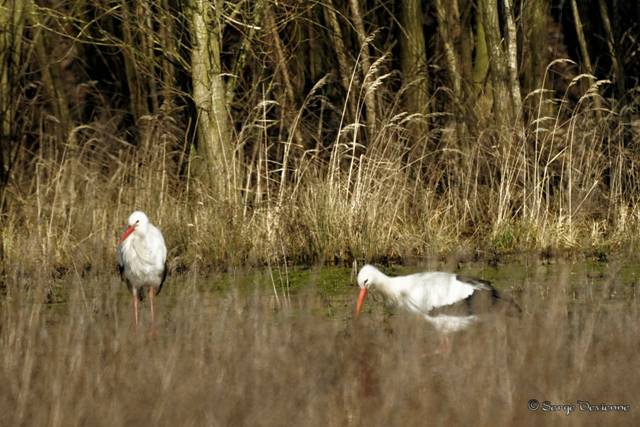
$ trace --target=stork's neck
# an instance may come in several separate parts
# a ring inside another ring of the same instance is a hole
[[[128,245],[135,253],[139,258],[144,260],[150,262],[154,255],[154,249],[149,240],[147,235],[137,235],[134,232],[130,237],[125,243],[129,242]]]
[[[390,296],[394,295],[392,284],[392,278],[386,275],[380,271],[377,271],[374,283],[375,287],[381,292],[386,295]]]
[[[148,233],[149,229],[149,224],[147,223],[142,223],[137,226],[135,232],[134,230],[133,236],[141,241],[143,241]]]

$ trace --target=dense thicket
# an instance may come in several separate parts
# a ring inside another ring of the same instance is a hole
[[[456,248],[462,251],[602,247],[629,241],[637,226],[640,57],[640,2],[609,0],[576,1],[538,0],[273,1],[171,0],[153,1],[7,0],[0,5],[0,205],[4,259],[47,259],[64,265],[93,266],[97,255],[111,255],[114,231],[133,207],[144,209],[168,231],[175,258],[187,265],[236,262],[303,261],[421,255]]]

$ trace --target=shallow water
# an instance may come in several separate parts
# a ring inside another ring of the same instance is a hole
[[[454,271],[491,280],[498,289],[518,301],[524,312],[520,318],[493,316],[469,330],[454,335],[450,354],[434,354],[441,338],[419,318],[387,309],[380,298],[368,298],[361,320],[355,323],[352,316],[357,293],[351,268],[279,268],[234,272],[203,277],[195,272],[171,278],[157,300],[158,325],[152,331],[143,305],[143,326],[137,331],[133,328],[129,294],[116,277],[72,278],[50,285],[46,297],[36,292],[24,296],[10,286],[0,311],[0,363],[0,425],[441,425],[552,424],[638,425],[640,381],[637,371],[640,326],[636,288],[640,271],[632,265],[576,264],[514,263],[496,268],[478,264],[461,265]],[[389,274],[404,274],[425,269],[452,269],[435,263],[384,269]],[[582,402],[630,405],[597,412]],[[539,407],[528,409],[535,398]]]

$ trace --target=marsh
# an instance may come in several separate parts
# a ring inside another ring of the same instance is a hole
[[[143,327],[135,332],[127,290],[116,276],[66,277],[51,285],[49,299],[39,287],[25,294],[19,286],[8,286],[1,308],[0,425],[107,425],[396,425],[505,424],[534,425],[564,423],[572,424],[637,425],[636,399],[640,394],[640,378],[634,374],[640,340],[638,304],[635,288],[638,271],[631,266],[613,267],[602,264],[570,264],[542,265],[511,265],[495,268],[478,265],[464,265],[461,272],[489,278],[502,292],[514,296],[524,308],[521,318],[496,317],[454,335],[452,351],[446,355],[430,354],[439,337],[421,318],[388,310],[381,300],[371,300],[357,323],[353,318],[357,291],[350,268],[274,269],[245,270],[205,276],[189,273],[172,276],[157,303],[158,329],[152,334]],[[576,404],[577,400],[631,406],[631,411],[553,413],[527,408],[531,399],[558,405]],[[394,267],[385,270],[398,273],[417,271],[419,267]]]

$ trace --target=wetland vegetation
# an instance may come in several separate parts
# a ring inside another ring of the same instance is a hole
[[[202,0],[149,2],[63,0],[52,2],[10,1],[0,7],[0,18],[7,31],[0,40],[0,105],[2,141],[0,148],[0,257],[9,275],[17,263],[25,274],[44,268],[58,272],[107,271],[113,258],[114,243],[130,211],[142,209],[164,232],[175,268],[222,270],[231,266],[419,259],[453,253],[484,260],[524,251],[553,256],[566,253],[603,257],[614,251],[636,252],[640,230],[638,162],[640,57],[637,37],[639,6],[633,2],[600,1],[598,12],[574,1],[514,2],[507,14],[497,0],[418,1],[235,2]]]
[[[0,425],[318,425],[583,424],[638,425],[640,386],[635,370],[639,336],[636,265],[640,240],[640,93],[639,1],[361,0],[280,1],[144,0],[7,0],[0,7]],[[495,317],[455,336],[451,356],[431,354],[438,337],[418,319],[385,310],[380,302],[369,304],[360,322],[353,323],[353,264],[374,263],[393,273],[435,268],[481,276],[515,298],[524,310],[521,318]],[[157,301],[160,321],[154,334],[132,329],[127,293],[115,274],[115,244],[129,213],[143,209],[163,232],[169,250],[170,280]],[[563,414],[578,401],[630,405],[631,411]],[[526,407],[531,398],[556,409],[552,414]]]
[[[191,273],[171,280],[157,300],[158,326],[154,334],[147,326],[135,332],[127,290],[114,276],[64,279],[64,292],[55,303],[43,304],[36,288],[26,294],[20,287],[12,288],[0,305],[0,382],[0,425],[254,425],[449,425],[453,424],[496,425],[635,425],[640,418],[636,407],[640,381],[632,369],[640,343],[637,287],[639,271],[584,264],[534,264],[498,269],[483,265],[463,266],[462,272],[491,277],[500,290],[517,298],[525,313],[519,318],[496,316],[454,336],[450,354],[434,354],[440,338],[422,319],[385,310],[381,303],[370,303],[357,323],[352,320],[356,291],[348,268],[290,270],[288,276],[275,271],[239,271],[207,278]],[[589,412],[576,409],[574,413],[533,411],[527,406],[532,399],[557,405],[575,405],[578,400],[599,404],[630,405],[630,411]]]

